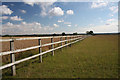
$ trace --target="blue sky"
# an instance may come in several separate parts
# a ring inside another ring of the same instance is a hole
[[[2,22],[2,34],[33,34],[58,33],[63,33],[61,32],[70,33],[76,32],[79,33],[84,33],[87,31],[92,30],[96,33],[105,33],[118,32],[118,3],[116,2],[93,2],[53,2],[49,3],[37,2],[32,3],[26,2],[3,2],[1,6],[0,6],[2,9],[2,18],[1,16]]]

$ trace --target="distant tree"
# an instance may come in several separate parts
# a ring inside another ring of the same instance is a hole
[[[62,36],[65,36],[65,32],[64,33],[63,31]]]
[[[56,36],[56,33],[54,33],[53,36]]]
[[[77,35],[77,32],[76,32],[74,33],[73,34],[73,35]]]
[[[92,35],[93,33],[93,31],[91,31],[88,33]]]
[[[89,34],[89,31],[86,31],[86,34]]]
[[[86,31],[86,34],[93,35],[94,34],[93,31]]]
[[[4,35],[3,37],[10,37],[10,35],[6,34],[8,35]]]

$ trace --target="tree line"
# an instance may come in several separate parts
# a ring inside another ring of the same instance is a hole
[[[0,35],[2,37],[19,37],[17,36],[22,37],[26,36],[30,37],[34,37],[34,36],[38,37],[51,36],[60,36],[73,35],[87,35],[85,34],[89,35],[93,35],[93,31],[86,31],[86,34],[82,33],[84,34],[80,34],[76,32],[71,34],[67,34],[64,32],[63,32],[60,34],[55,34],[57,33],[51,34],[32,34],[26,35],[28,34],[24,35]]]

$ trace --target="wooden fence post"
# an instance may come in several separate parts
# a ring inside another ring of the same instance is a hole
[[[60,41],[61,41],[62,41],[62,37],[61,36]],[[61,42],[61,46],[62,46],[62,42]],[[62,52],[62,47],[61,49]]]
[[[67,37],[65,37],[65,40],[67,40]],[[65,41],[65,44],[67,44],[67,41]],[[67,46],[66,45],[66,47],[67,47]]]
[[[71,36],[70,38],[70,44],[71,42]],[[70,46],[71,48],[71,43]]]
[[[67,40],[67,37],[65,37],[65,40]],[[67,44],[67,41],[65,41],[65,44]]]
[[[77,37],[80,38],[80,36]]]
[[[54,38],[51,38],[51,43],[55,43],[54,42]],[[53,44],[51,45],[52,49],[54,49],[54,45],[55,44]],[[52,56],[54,56],[54,50],[52,52]]]
[[[15,76],[16,74],[16,68],[14,64],[11,68],[12,75]],[[11,41],[10,42],[10,51],[14,51],[14,40],[13,40]],[[11,63],[15,62],[15,57],[14,53],[11,53],[10,55]]]
[[[61,41],[62,41],[62,37],[61,36],[60,41]],[[62,46],[62,42],[61,42],[61,46]]]
[[[79,40],[80,38],[82,36],[79,36]]]
[[[42,55],[40,55],[39,58],[40,63],[42,63]],[[39,55],[42,51],[42,48],[43,47],[39,47]],[[41,39],[38,39],[38,44],[41,46]]]
[[[77,41],[78,39],[78,34],[77,36]]]

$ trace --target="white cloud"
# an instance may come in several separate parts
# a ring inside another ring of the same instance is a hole
[[[75,28],[76,27],[79,25],[75,24]]]
[[[7,22],[6,25],[13,26],[13,23],[9,22]]]
[[[103,7],[108,5],[108,3],[106,2],[93,2],[91,6],[91,8],[98,8]]]
[[[5,20],[9,18],[8,16],[2,16],[2,19]]]
[[[106,20],[106,25],[110,25],[109,26],[111,25],[116,26],[114,25],[118,25],[118,20],[113,18]]]
[[[15,21],[22,21],[23,19],[22,18],[17,16],[14,16],[9,18],[12,20]]]
[[[111,18],[113,19],[108,19],[107,22],[115,21],[115,19]]]
[[[33,23],[38,26],[41,26],[41,24],[37,22]]]
[[[44,1],[39,3],[41,8],[42,9],[40,14],[42,15],[40,16],[47,16],[49,11],[51,8],[51,7],[54,3],[55,2],[58,0],[49,0],[51,1],[47,0],[49,1],[45,0],[47,1],[45,3]]]
[[[24,10],[19,10],[23,13],[26,13],[26,11]]]
[[[3,26],[2,29],[2,33],[3,35],[8,34],[39,34],[43,33],[41,34],[48,33],[53,33],[53,29],[56,27],[44,26],[43,26],[38,22],[33,22],[31,23],[21,22],[21,24],[15,24],[8,22],[8,23],[1,25]]]
[[[21,22],[21,24],[26,25],[26,22]]]
[[[113,14],[109,14],[110,18],[111,17],[115,16]]]
[[[66,25],[69,27],[71,27],[71,25]]]
[[[60,26],[56,24],[53,24],[53,26],[57,28],[58,27]]]
[[[27,4],[31,6],[34,6],[34,4],[40,5],[38,4],[42,3],[53,3],[57,1],[58,0],[43,0],[45,1],[41,0],[42,1],[38,0],[21,0],[26,4]]]
[[[94,26],[94,24],[89,24],[89,26]]]
[[[98,18],[100,23],[103,23],[104,22],[102,18],[100,17]],[[93,26],[94,26],[94,25],[93,24]]]
[[[64,15],[64,11],[59,7],[55,7],[53,8],[49,11],[49,15],[52,16],[60,16]]]
[[[41,11],[40,15],[44,17],[45,16],[47,16],[50,9],[51,9],[51,4],[52,6],[54,2],[42,2],[40,3],[39,3],[42,10]]]
[[[30,6],[34,6],[35,4],[40,6],[41,7],[41,11],[40,15],[43,17],[48,15],[49,10],[50,10],[52,5],[54,5],[52,4],[58,0],[49,0],[51,1],[47,0],[42,1],[32,0],[23,0],[24,3],[30,5]]]
[[[92,30],[96,33],[111,33],[118,32],[118,27],[116,26],[103,25],[99,25],[101,26],[92,27],[84,28],[80,29],[82,33],[83,30],[83,32],[87,31]]]
[[[65,12],[69,15],[73,15],[74,14],[73,10],[68,10]]]
[[[40,6],[41,7],[41,11],[40,15],[43,17],[48,15],[51,16],[60,16],[64,15],[64,11],[59,7],[56,7],[52,8],[53,6],[52,5],[58,0],[49,0],[51,1],[47,0],[43,1],[39,1],[35,0],[37,1],[33,0],[23,0],[24,3],[30,5],[30,6],[34,6],[35,4]]]
[[[23,0],[24,3],[30,5],[30,6],[34,6],[34,4],[38,3],[34,0],[28,0],[30,1],[26,0]]]
[[[24,2],[27,4],[31,6],[34,6],[35,3],[33,2]]]
[[[12,6],[14,6],[14,4],[9,4]]]
[[[46,2],[48,1],[44,2],[46,1],[40,2],[34,1],[28,2],[24,2],[29,5],[34,6],[34,4],[39,5],[41,7],[41,11],[40,15],[43,16],[43,17],[48,15],[49,10],[50,10],[52,5],[53,5],[54,2],[56,2],[56,0],[52,0],[50,1]]]
[[[64,20],[58,20],[59,23],[64,22]]]
[[[47,15],[46,11],[42,10],[40,15],[44,17],[44,16],[48,16]]]
[[[112,6],[109,8],[113,13],[117,13],[118,11],[118,6]]]
[[[113,33],[118,32],[118,21],[116,20],[114,21],[113,21],[109,23],[105,22],[107,23],[103,25],[96,25],[92,26],[80,27],[76,29],[73,29],[78,32],[85,33],[87,31],[93,30],[95,33]],[[110,19],[110,21],[111,21],[111,20]]]
[[[28,23],[24,22],[21,22],[21,25],[26,26],[32,26],[41,28],[41,24],[37,22]]]
[[[7,15],[11,15],[13,12],[13,11],[9,9],[6,5],[2,5],[1,7],[0,5],[0,14],[3,15],[1,14],[5,15],[3,14]]]
[[[64,22],[64,24],[71,24],[71,22]]]

